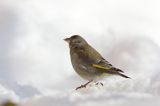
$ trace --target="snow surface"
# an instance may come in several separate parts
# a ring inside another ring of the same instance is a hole
[[[99,105],[104,106],[152,106],[150,105],[159,106],[160,104],[160,62],[159,58],[160,52],[160,15],[159,10],[160,0],[6,0],[4,1],[0,1],[0,68],[0,103],[9,100],[16,102],[21,106],[91,106],[95,106]],[[75,90],[76,87],[86,82],[75,73],[71,65],[68,45],[62,40],[74,34],[80,34],[110,62],[115,66],[125,71],[125,74],[131,77],[133,79],[125,79],[118,76],[113,76],[102,80],[105,86],[96,86],[92,83],[85,89]]]

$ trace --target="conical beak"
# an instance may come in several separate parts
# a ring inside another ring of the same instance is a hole
[[[64,41],[67,41],[65,42],[70,43],[70,38],[65,38]]]

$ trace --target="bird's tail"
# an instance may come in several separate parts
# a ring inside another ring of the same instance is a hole
[[[110,68],[113,70],[117,70],[116,71],[124,73],[125,72],[120,69],[114,67]]]
[[[131,80],[131,78],[123,74],[121,74],[125,72],[120,69],[113,67],[111,68],[112,72],[125,78],[130,78]]]
[[[131,80],[131,78],[123,74],[119,73],[117,74],[125,78],[130,78]]]

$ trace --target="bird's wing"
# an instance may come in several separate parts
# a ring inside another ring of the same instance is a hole
[[[105,70],[105,71],[108,70],[115,68],[111,65],[113,64],[111,64],[103,58],[99,52],[90,46],[89,45],[87,49],[86,50],[85,48],[82,49],[82,48],[80,49],[83,50],[83,51],[84,52],[79,53],[79,54],[83,54],[80,56],[83,57],[86,62],[92,65],[92,67]],[[85,52],[84,51],[84,50],[83,49],[86,51],[88,52]]]
[[[92,64],[92,67],[99,69],[101,69],[101,71],[103,71],[111,73],[119,72],[123,72],[123,71],[117,68],[116,68],[111,64],[103,58],[97,63],[96,64]]]
[[[113,67],[109,62],[102,58],[99,60],[99,61],[93,64],[92,63],[92,67],[99,69],[108,70],[109,70]]]
[[[95,49],[90,46],[87,47],[89,48],[78,47],[76,51],[79,56],[83,61],[84,64],[92,65],[92,67],[99,69],[101,71],[112,73],[119,72],[123,72],[123,71],[112,66],[112,64],[111,64],[102,57]]]

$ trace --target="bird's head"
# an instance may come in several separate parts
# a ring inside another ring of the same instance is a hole
[[[85,41],[85,39],[78,35],[74,35],[69,38],[65,38],[64,40],[68,43],[69,43],[70,48],[71,47],[76,46],[74,47],[79,47],[84,46],[89,44]]]

